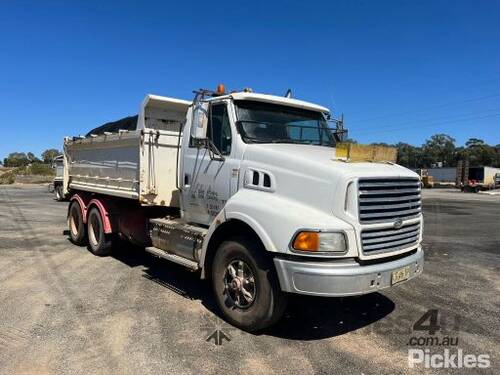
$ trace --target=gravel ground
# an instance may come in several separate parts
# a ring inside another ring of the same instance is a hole
[[[465,354],[490,354],[491,366],[482,373],[500,373],[500,225],[500,197],[443,190],[424,191],[425,225],[424,246],[426,253],[425,271],[421,277],[383,292],[354,298],[334,299],[294,297],[283,320],[278,325],[259,335],[247,334],[229,326],[219,319],[209,287],[192,273],[166,261],[157,260],[140,249],[129,247],[120,248],[113,257],[99,258],[67,240],[65,218],[67,203],[54,202],[44,186],[0,186],[0,374],[32,373],[151,374],[180,373],[335,373],[358,374],[431,373],[457,373],[456,369],[427,370],[421,365],[412,369],[408,367],[409,340],[413,337],[429,337],[428,332],[412,330],[413,324],[429,309],[438,310],[440,330],[435,336],[458,338],[458,346]],[[223,339],[220,346],[207,338],[217,331]],[[443,347],[423,346],[432,353],[443,353]]]

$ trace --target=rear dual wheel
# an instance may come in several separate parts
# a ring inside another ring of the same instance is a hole
[[[106,234],[104,231],[104,226],[102,217],[98,208],[92,207],[88,213],[87,224],[84,223],[82,210],[78,201],[74,200],[70,204],[68,212],[68,224],[70,239],[74,244],[81,246],[88,245],[89,250],[94,254],[100,256],[110,255],[112,244],[112,234]]]
[[[78,201],[74,200],[70,204],[68,211],[68,226],[70,238],[71,242],[79,246],[84,246],[87,242],[87,238],[86,227],[84,223],[83,218],[82,210]]]
[[[103,256],[111,254],[112,242],[112,234],[106,234],[104,231],[104,226],[102,217],[100,212],[98,208],[92,207],[89,212],[87,220],[87,226],[88,240],[89,250],[94,254],[99,256]]]

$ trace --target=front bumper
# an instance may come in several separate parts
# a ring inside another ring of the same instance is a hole
[[[339,259],[326,262],[305,262],[275,258],[274,262],[282,290],[286,292],[322,296],[347,296],[371,293],[391,286],[391,276],[393,271],[410,265],[410,275],[408,281],[423,272],[424,253],[419,245],[416,252],[406,257],[391,261],[362,266],[353,260],[345,260]]]

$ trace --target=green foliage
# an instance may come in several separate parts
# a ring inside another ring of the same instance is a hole
[[[34,153],[29,152],[28,151],[27,156],[29,163],[38,163],[42,161],[33,154]]]
[[[55,175],[55,172],[51,165],[47,164],[38,163],[34,163],[28,168],[27,172],[29,172],[27,174],[37,175],[50,176]]]
[[[0,185],[13,184],[15,181],[15,174],[13,170],[9,171],[8,171],[0,175]]]
[[[42,163],[39,161],[28,166],[24,165],[5,171],[0,171],[0,185],[7,184],[12,184],[17,181],[17,182],[34,183],[43,182],[47,182],[51,180],[55,174],[55,172],[51,165]]]
[[[424,145],[422,146],[425,157],[429,158],[428,162],[430,161],[435,163],[442,162],[442,165],[445,167],[453,166],[455,159],[455,139],[448,135],[444,134],[436,134],[426,141]]]
[[[468,158],[471,166],[488,165],[500,165],[500,156],[498,148],[487,145],[483,140],[475,138],[470,138],[466,143],[466,147],[463,151],[464,158]]]
[[[4,160],[3,165],[6,167],[19,167],[28,165],[30,163],[30,159],[29,159],[27,154],[23,152],[13,152],[15,153],[10,153]]]
[[[43,162],[47,164],[51,164],[57,156],[61,154],[59,150],[55,149],[48,149],[44,151],[41,156],[42,156]]]
[[[406,143],[401,142],[393,146],[395,146],[398,150],[397,163],[408,167],[418,168],[420,165],[421,154],[421,150],[418,148]]]
[[[49,149],[42,152],[42,157],[43,161],[31,152],[26,153],[22,152],[15,152],[11,153],[4,159],[3,164],[5,167],[9,167],[13,168],[26,166],[30,164],[39,163],[51,164],[56,156],[60,155],[60,152],[56,149]]]

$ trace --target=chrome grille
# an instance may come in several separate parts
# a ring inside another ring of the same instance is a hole
[[[360,223],[390,222],[396,219],[400,219],[404,220],[418,216],[421,212],[420,180],[416,178],[386,178],[382,179],[360,179],[358,184],[359,188],[359,217]]]
[[[404,225],[398,229],[391,228],[363,230],[361,233],[361,240],[363,253],[366,255],[370,255],[395,251],[406,248],[418,243],[420,235],[420,222]]]

